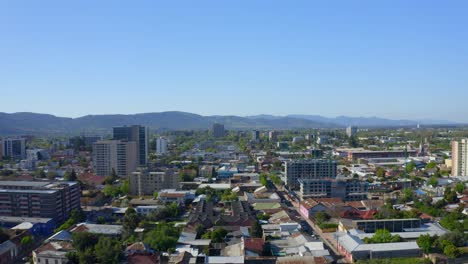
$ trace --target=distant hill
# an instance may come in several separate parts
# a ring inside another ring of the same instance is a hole
[[[33,113],[0,113],[0,135],[28,134],[66,134],[93,133],[109,133],[113,127],[117,126],[138,124],[147,126],[153,129],[186,130],[201,129],[209,129],[213,123],[223,123],[227,129],[286,129],[309,128],[333,128],[344,127],[350,125],[355,125],[363,127],[381,127],[412,126],[417,124],[417,122],[408,120],[393,120],[374,117],[348,117],[342,116],[334,118],[328,118],[316,115],[295,115],[281,116],[263,115],[243,117],[237,116],[203,116],[191,113],[172,111],[169,112],[149,113],[126,115],[89,115],[77,118],[58,117],[53,115]]]

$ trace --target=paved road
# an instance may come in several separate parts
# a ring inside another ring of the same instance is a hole
[[[306,221],[314,231],[315,234],[319,236],[326,246],[330,251],[330,252],[334,258],[335,259],[341,263],[346,263],[344,259],[341,255],[336,248],[336,241],[333,237],[333,233],[323,233],[319,227],[314,224],[311,220],[303,216],[300,212],[299,207],[299,203],[295,201],[290,199],[288,195],[287,196],[284,192],[280,192],[282,197],[282,198],[287,200],[294,206],[289,209],[295,210],[301,218],[301,219]]]

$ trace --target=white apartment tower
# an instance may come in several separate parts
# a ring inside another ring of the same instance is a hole
[[[96,175],[101,176],[110,176],[113,169],[119,177],[127,178],[131,172],[136,170],[138,162],[137,147],[137,143],[134,141],[108,140],[103,141],[99,141],[93,144],[93,165]]]
[[[167,139],[163,137],[160,137],[156,139],[156,154],[165,154],[167,151]]]
[[[452,176],[468,176],[468,139],[462,139],[458,141],[452,141]]]

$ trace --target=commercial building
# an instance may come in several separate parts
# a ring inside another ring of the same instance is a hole
[[[348,160],[368,159],[371,158],[395,158],[416,157],[417,155],[417,150],[396,150],[378,151],[362,150],[352,151],[352,150],[348,152]]]
[[[167,151],[167,139],[164,137],[160,137],[156,139],[156,154],[160,154],[161,155],[166,153]]]
[[[146,166],[148,159],[148,145],[149,147],[148,141],[149,135],[147,127],[137,125],[133,125],[135,126],[131,126],[115,127],[113,129],[113,140],[121,140],[131,142],[136,142],[137,160],[140,166]]]
[[[336,178],[337,170],[337,162],[333,160],[319,159],[306,159],[304,160],[299,160],[289,161],[285,163],[286,184],[289,188],[294,189],[299,189],[299,179],[315,179]]]
[[[26,139],[24,138],[4,138],[2,141],[2,154],[3,158],[7,157],[14,160],[18,160],[25,159],[26,157]]]
[[[354,180],[321,179],[299,179],[300,188],[298,194],[302,201],[308,198],[340,198],[346,201],[358,201],[367,199],[368,183]]]
[[[225,136],[225,129],[223,124],[215,123],[212,127],[213,136],[216,138],[220,138]]]
[[[452,141],[452,176],[468,176],[468,139],[462,139],[458,141]]]
[[[346,133],[348,137],[351,137],[357,134],[357,127],[355,126],[348,126],[346,129]]]
[[[137,143],[132,141],[110,140],[105,141],[99,141],[93,144],[93,165],[95,174],[99,176],[111,176],[113,169],[119,177],[128,177],[130,173],[136,170],[137,164]]]
[[[157,171],[153,172],[149,171],[142,171],[132,172],[130,176],[130,193],[133,195],[137,195],[141,196],[148,195],[153,195],[155,191],[158,191],[164,189],[175,189],[179,188],[179,173],[171,170],[164,171]]]
[[[80,209],[80,188],[78,183],[74,182],[58,182],[14,181],[0,181],[0,216],[30,217],[43,218],[51,218],[59,223],[65,221],[70,215],[72,209]]]

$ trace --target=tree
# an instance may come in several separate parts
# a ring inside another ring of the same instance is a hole
[[[99,262],[100,263],[111,264],[118,263],[121,253],[121,249],[119,241],[112,239],[108,237],[103,236],[101,237],[100,237],[94,248],[94,254]]]
[[[71,173],[65,173],[64,178],[65,180],[70,181],[76,181],[77,179],[77,175],[74,169],[72,169]]]
[[[428,234],[423,234],[425,235],[420,235],[417,241],[418,246],[422,249],[424,253],[430,253],[431,251],[432,246],[435,241],[437,237],[435,236],[433,237]]]
[[[85,232],[80,232],[78,233],[73,233],[72,238],[73,247],[79,252],[83,253],[86,249],[90,247],[93,248],[96,243],[98,242],[98,238],[97,235],[91,233]]]
[[[26,236],[22,238],[20,242],[22,246],[23,246],[25,250],[30,250],[34,243],[34,240],[32,236]]]
[[[126,238],[133,234],[135,229],[136,228],[137,228],[140,221],[140,218],[136,212],[133,208],[128,208],[126,211],[124,216],[122,220],[123,232],[123,237]]]
[[[456,246],[451,243],[450,243],[445,246],[443,251],[446,256],[450,258],[455,258],[459,256],[460,254],[460,252]]]
[[[378,167],[376,170],[376,175],[378,178],[382,178],[385,177],[386,172],[384,168],[382,167]]]
[[[114,168],[112,168],[111,176],[112,182],[114,182],[119,178]]]
[[[412,160],[411,162],[407,163],[406,164],[406,172],[409,173],[413,171],[416,167],[416,165],[414,161]]]
[[[457,183],[455,187],[455,191],[460,194],[462,194],[465,188],[465,184],[461,182],[459,183]]]
[[[428,181],[428,185],[433,186],[431,187],[436,187],[438,184],[438,178],[434,176],[432,176]]]
[[[324,212],[317,212],[314,216],[315,220],[317,225],[319,225],[329,220],[330,218],[330,216]]]
[[[367,243],[386,243],[399,242],[401,241],[401,237],[398,235],[393,235],[386,229],[378,229],[374,234],[372,237],[368,238],[369,237],[364,238],[364,242]]]
[[[425,167],[425,169],[433,169],[437,167],[437,163],[433,161],[432,161],[428,163],[427,163]]]
[[[145,236],[144,242],[148,244],[153,248],[159,251],[174,251],[179,235],[179,230],[172,225],[166,223],[162,223],[158,224],[156,228],[148,232]]]
[[[224,229],[220,227],[217,227],[211,234],[211,238],[213,243],[219,243],[223,242],[228,232]]]
[[[264,186],[266,186],[268,181],[267,179],[267,175],[263,173],[262,174],[261,173],[259,177],[260,183]]]
[[[130,187],[129,180],[124,180],[120,188],[120,192],[125,195],[128,195],[130,192]]]
[[[251,232],[250,232],[252,237],[256,237],[261,238],[263,235],[263,231],[261,226],[259,222],[257,221],[255,221],[251,227]]]

